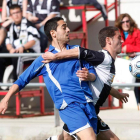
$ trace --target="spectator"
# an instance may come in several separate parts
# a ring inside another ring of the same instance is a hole
[[[44,32],[44,26],[47,21],[52,18],[60,15],[59,8],[60,3],[59,2],[58,0],[35,0],[37,1],[30,0],[29,4],[28,2],[28,7],[27,11],[28,15],[28,20],[29,20],[34,23],[35,23],[35,25],[39,31],[41,38],[41,52],[44,52],[47,46],[47,38]]]
[[[129,53],[130,58],[135,56],[135,52],[140,52],[140,30],[139,30],[137,25],[134,20],[133,20],[129,14],[125,13],[126,14],[121,14],[118,18],[115,23],[115,26],[119,28],[120,29],[121,37],[122,35],[122,40],[124,41],[122,45],[122,52],[125,53]],[[139,87],[135,87],[134,90],[138,106],[138,110],[139,109],[140,97],[140,92]],[[136,82],[140,82],[140,79],[136,79]]]
[[[9,26],[10,26],[10,25],[13,21],[11,17],[9,17],[9,9],[13,4],[17,4],[21,6],[22,9],[23,7],[23,16],[26,17],[27,2],[27,0],[3,0],[2,5],[2,23],[3,21],[2,25],[5,29],[6,28]],[[6,37],[6,30],[1,30],[1,37],[4,38]]]
[[[26,17],[27,4],[27,0],[3,0],[2,7],[2,18],[3,26],[6,27],[12,23],[14,21],[10,18],[12,17],[9,17],[9,8],[14,4],[18,4],[20,6],[22,6],[20,7],[24,10],[22,10],[23,12],[23,16]]]
[[[8,19],[9,19],[9,14],[10,16],[9,12],[9,8],[14,4],[14,5],[17,4],[20,6],[21,6],[23,12],[23,16],[26,17],[27,4],[27,0],[3,0],[2,9],[3,9],[2,12],[2,21],[4,21]]]
[[[35,52],[39,53],[40,51],[40,44],[39,40],[40,36],[37,30],[26,18],[22,17],[22,11],[20,6],[18,5],[12,5],[10,8],[10,13],[12,20],[13,18],[14,23],[11,24],[9,31],[7,35],[6,42],[6,46],[9,53],[22,53]],[[17,64],[18,58],[0,58],[0,68],[1,66],[0,73],[0,82],[2,82],[3,74],[6,66],[10,64],[11,64],[14,66],[13,73],[13,80],[15,81],[17,78],[16,70],[17,68]]]

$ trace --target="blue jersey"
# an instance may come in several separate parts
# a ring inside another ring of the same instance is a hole
[[[51,62],[46,64],[42,63],[43,59],[41,55],[26,69],[14,84],[18,85],[20,90],[27,84],[28,84],[30,80],[37,76],[43,75],[44,81],[51,97],[54,102],[57,109],[63,109],[69,104],[73,102],[85,103],[89,102],[93,102],[92,92],[91,91],[89,87],[88,82],[84,81],[82,81],[82,83],[76,75],[77,70],[81,69],[81,65],[89,70],[90,74],[91,73],[97,74],[96,73],[94,69],[90,64],[85,61],[81,61],[77,59],[72,59],[62,60]],[[58,53],[58,50],[54,47],[50,45],[49,50],[50,52],[54,53]],[[71,49],[80,46],[74,45],[75,46],[66,45],[66,49]]]

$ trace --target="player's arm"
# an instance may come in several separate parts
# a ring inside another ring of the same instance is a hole
[[[43,64],[40,62],[44,59],[40,57],[39,57],[24,71],[18,79],[18,80],[15,81],[13,85],[5,96],[0,103],[0,113],[4,114],[7,109],[8,105],[8,100],[9,102],[10,97],[22,89],[34,78],[38,76],[43,74],[42,67],[43,69],[44,64]]]
[[[63,51],[56,54],[53,54],[49,52],[47,52],[44,54],[42,56],[44,60],[44,61],[41,62],[47,63],[51,61],[59,60],[61,59],[76,58],[82,59],[88,61],[86,62],[90,62],[93,65],[98,65],[102,63],[104,59],[104,54],[101,52],[90,50],[84,48],[79,47],[72,49]]]
[[[8,107],[8,102],[10,98],[13,94],[16,94],[19,90],[19,86],[16,84],[12,85],[12,86],[8,92],[2,100],[1,99],[0,106],[0,113],[4,114]]]
[[[50,52],[47,52],[44,54],[42,56],[44,60],[44,61],[41,62],[46,63],[47,63],[52,61],[64,59],[73,58],[78,58],[79,54],[79,48],[78,47],[73,49],[63,51],[58,53],[54,54]]]
[[[128,101],[129,94],[125,93],[122,93],[112,87],[110,92],[110,96],[111,95],[119,100],[123,103],[129,102]]]

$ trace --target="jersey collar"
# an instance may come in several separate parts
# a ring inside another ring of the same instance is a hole
[[[107,52],[111,57],[115,62],[115,59],[113,58],[108,50],[103,49],[104,51],[108,51]]]
[[[51,45],[49,46],[49,50],[47,51],[52,52],[55,50],[58,52],[60,52],[60,50]],[[66,49],[69,50],[70,49],[70,45],[68,44],[66,44]]]

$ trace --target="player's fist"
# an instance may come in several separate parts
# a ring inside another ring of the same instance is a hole
[[[48,63],[55,60],[56,58],[55,59],[55,54],[54,54],[50,52],[45,52],[42,56],[42,58],[45,60],[41,62],[46,63]]]
[[[8,102],[3,99],[2,101],[1,99],[0,106],[0,113],[4,114],[8,107]]]

